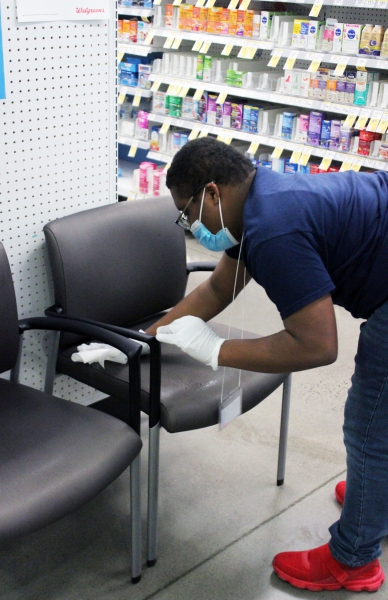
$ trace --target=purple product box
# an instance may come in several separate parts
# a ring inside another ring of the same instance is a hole
[[[319,134],[320,137],[322,126],[322,122],[325,117],[325,114],[321,112],[315,111],[311,111],[310,113],[309,126],[309,133]]]
[[[234,129],[238,130],[242,128],[243,110],[243,104],[231,102],[231,128]]]
[[[320,144],[320,135],[321,134],[308,132],[307,139],[307,143],[314,146],[319,146]]]
[[[198,121],[204,123],[208,122],[207,121],[207,110],[208,96],[208,92],[204,91],[202,95],[200,100],[198,102]]]
[[[334,149],[339,148],[340,143],[341,131],[341,121],[339,120],[332,120],[331,122],[330,139],[330,147]]]
[[[218,95],[213,94],[209,94],[208,96],[207,109],[207,123],[213,125],[217,124],[216,123],[217,111],[217,104],[216,102]]]

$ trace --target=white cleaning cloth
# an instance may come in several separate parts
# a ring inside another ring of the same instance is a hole
[[[104,368],[105,359],[122,364],[126,364],[128,359],[124,353],[107,344],[97,343],[92,343],[90,344],[83,344],[77,347],[78,352],[72,354],[71,359],[75,362],[81,362],[89,364],[97,361]],[[142,355],[150,353],[149,345],[143,342],[136,340],[132,340],[142,346]]]

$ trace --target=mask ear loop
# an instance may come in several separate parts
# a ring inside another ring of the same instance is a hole
[[[203,205],[206,189],[205,187],[203,193],[202,197],[200,210],[199,219],[197,219],[201,222],[202,222],[201,219],[202,215]]]
[[[219,208],[220,216],[222,227],[222,229],[225,229],[223,219],[221,207],[221,201],[220,196],[218,200],[219,202]]]
[[[232,308],[229,320],[228,335],[227,339],[230,339],[231,326],[233,314],[233,308],[236,295],[237,282],[240,262],[241,258],[242,246],[244,237],[244,233],[243,235],[240,244],[236,273],[235,277],[233,293]],[[244,280],[243,303],[242,325],[241,334],[241,339],[244,339],[245,311],[245,301],[246,273],[246,269],[244,265]],[[226,372],[226,367],[224,367],[222,380],[221,397],[220,403],[222,403],[224,395],[224,388]],[[238,388],[241,387],[242,369],[239,370]]]

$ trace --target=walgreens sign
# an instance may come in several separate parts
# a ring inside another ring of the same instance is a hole
[[[111,14],[111,7],[114,3],[114,0],[23,0],[17,0],[17,16],[19,22],[67,21],[68,20],[106,20],[110,18]]]

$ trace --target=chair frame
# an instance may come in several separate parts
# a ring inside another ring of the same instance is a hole
[[[73,319],[64,315],[59,318],[55,316],[26,318],[18,321],[20,338],[17,361],[11,372],[10,380],[18,384],[23,345],[23,335],[26,331],[35,330],[42,330],[80,334],[111,345],[120,350],[127,356],[129,373],[128,400],[129,413],[128,424],[140,437],[140,396],[141,392],[140,381],[140,361],[141,347],[123,336],[91,323],[82,322],[78,319]],[[131,514],[131,542],[132,550],[131,563],[132,583],[140,582],[142,569],[141,546],[141,507],[140,484],[140,452],[130,465],[130,492]]]

